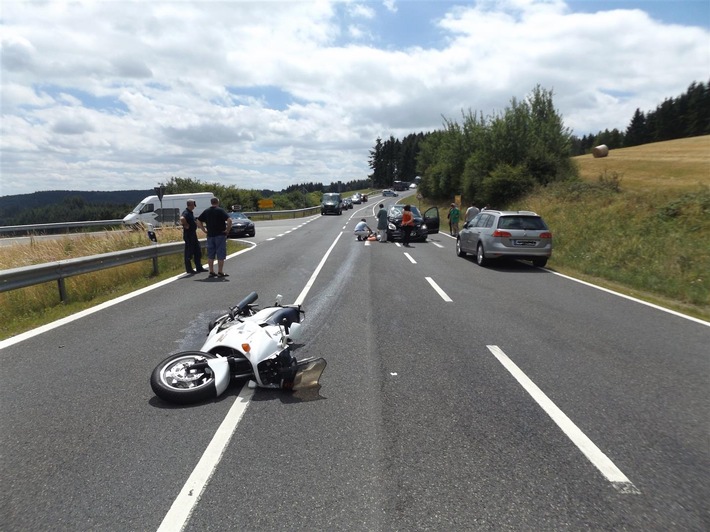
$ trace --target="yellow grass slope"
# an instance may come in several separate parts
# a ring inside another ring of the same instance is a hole
[[[700,185],[710,185],[710,135],[703,136],[653,143],[634,147],[610,150],[607,157],[595,158],[590,154],[573,158],[580,170],[580,176],[585,180],[597,180],[600,174],[615,173],[622,177],[624,189],[644,189],[655,188],[678,192],[696,188]]]

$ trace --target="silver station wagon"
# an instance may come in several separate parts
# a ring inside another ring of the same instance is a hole
[[[481,212],[463,226],[458,235],[456,245],[457,255],[475,254],[477,263],[481,266],[485,266],[491,259],[506,258],[529,260],[536,266],[541,267],[545,266],[552,253],[552,234],[542,218],[534,212],[528,211],[508,211],[486,210]]]

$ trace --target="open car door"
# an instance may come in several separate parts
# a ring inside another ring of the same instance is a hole
[[[439,231],[440,220],[439,219],[439,212],[438,207],[435,206],[430,208],[425,211],[423,216],[424,222],[427,226],[428,234],[437,234]]]

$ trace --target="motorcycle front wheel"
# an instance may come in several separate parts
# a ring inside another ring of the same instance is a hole
[[[150,380],[151,387],[156,395],[162,399],[171,402],[181,404],[193,403],[215,398],[217,394],[214,374],[211,369],[204,364],[208,359],[214,359],[218,357],[214,354],[197,351],[188,351],[171,355],[164,360],[153,370]],[[197,364],[198,368],[193,367]]]

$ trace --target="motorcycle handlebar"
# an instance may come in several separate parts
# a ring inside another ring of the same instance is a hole
[[[254,291],[253,291],[239,302],[235,308],[238,314],[239,314],[246,310],[250,304],[254,303],[258,298],[258,294]]]

